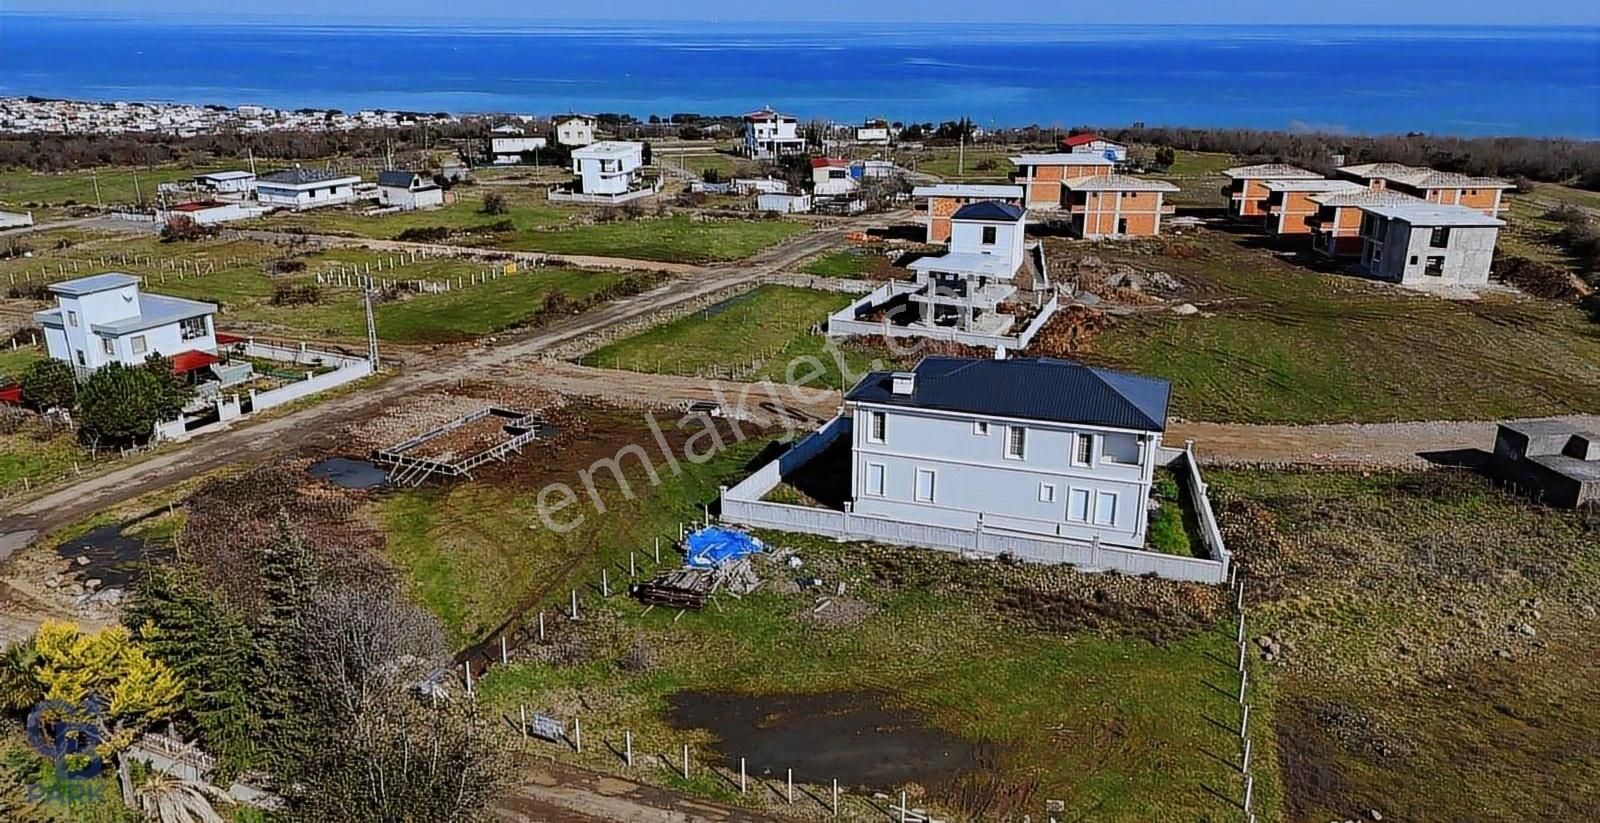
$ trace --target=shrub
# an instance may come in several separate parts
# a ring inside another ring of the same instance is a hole
[[[481,213],[489,215],[500,215],[508,213],[509,208],[504,195],[498,192],[490,192],[484,196],[481,209]]]
[[[187,216],[177,215],[169,218],[162,228],[160,235],[162,242],[178,242],[199,240],[207,237],[216,232],[213,228],[199,223]]]
[[[269,265],[269,272],[275,274],[284,274],[295,273],[303,271],[308,267],[304,260],[285,258],[272,261]]]
[[[168,386],[148,368],[127,366],[119,362],[113,362],[95,370],[83,384],[79,393],[80,439],[89,444],[122,446],[146,442],[152,435],[154,425],[165,417],[163,413],[170,405]]]
[[[72,408],[76,393],[76,379],[72,367],[64,361],[48,358],[34,363],[25,371],[20,380],[23,399],[28,406],[40,411],[46,411],[53,408]]]
[[[442,242],[448,239],[450,235],[450,229],[442,226],[431,226],[429,227],[414,227],[406,229],[399,233],[395,239],[404,242],[418,242],[435,243]]]
[[[318,303],[320,297],[320,290],[317,285],[310,283],[296,285],[292,284],[280,284],[276,286],[270,301],[271,305],[278,306],[309,305]]]

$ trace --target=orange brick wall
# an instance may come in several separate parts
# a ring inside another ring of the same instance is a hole
[[[1032,182],[1027,191],[1027,207],[1056,207],[1061,204],[1062,192],[1060,184],[1063,179],[1063,166],[1034,166],[1032,170]],[[1029,183],[1024,179],[1024,186]]]
[[[1278,233],[1285,234],[1306,234],[1312,231],[1307,219],[1316,215],[1320,207],[1310,200],[1311,192],[1283,192],[1283,198],[1281,221],[1269,219],[1269,228]]]
[[[1238,203],[1238,215],[1245,217],[1259,217],[1267,215],[1264,204],[1269,194],[1264,185],[1265,181],[1252,179],[1243,180],[1242,192],[1243,200]]]
[[[1085,192],[1083,205],[1074,205],[1074,223],[1083,236],[1110,235],[1118,234],[1118,219],[1125,220],[1127,225],[1123,236],[1153,236],[1158,234],[1160,218],[1160,199],[1157,193],[1147,192],[1132,192],[1122,193],[1119,213],[1118,192]]]
[[[1479,210],[1490,216],[1498,216],[1495,209],[1497,189],[1489,188],[1472,189],[1468,188],[1441,188],[1427,190],[1426,199],[1431,202],[1458,205]],[[1500,208],[1504,211],[1505,205],[1503,200]]]

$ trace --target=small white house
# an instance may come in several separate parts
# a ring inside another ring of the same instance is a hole
[[[49,356],[70,363],[82,376],[112,361],[138,365],[155,352],[174,359],[187,352],[215,355],[217,347],[213,317],[218,307],[212,304],[161,295],[143,294],[139,287],[139,278],[129,274],[110,272],[53,284],[48,288],[57,299],[58,307],[35,313],[34,319],[43,328]]]
[[[193,182],[202,189],[220,194],[247,194],[255,189],[257,178],[254,173],[240,170],[230,170],[194,175]]]
[[[871,145],[888,145],[890,141],[890,125],[887,121],[879,119],[865,121],[862,126],[855,128],[855,140],[859,143]]]
[[[591,116],[579,114],[570,114],[554,118],[556,142],[562,145],[576,147],[588,146],[596,142],[597,120]]]
[[[196,201],[172,206],[157,212],[157,224],[164,225],[176,217],[185,217],[200,225],[211,225],[257,217],[265,213],[268,209],[247,202],[223,201]]]
[[[356,185],[362,181],[359,176],[297,167],[266,174],[257,180],[256,189],[258,200],[264,205],[300,210],[325,206],[347,204],[356,200]]]
[[[490,150],[493,163],[499,165],[509,165],[523,162],[525,155],[545,148],[548,142],[544,136],[522,136],[519,132],[518,136],[493,136],[490,141]]]
[[[1445,285],[1480,286],[1487,284],[1499,230],[1505,223],[1476,209],[1462,206],[1419,202],[1415,203],[1363,205],[1361,268],[1372,277],[1412,287],[1425,287]]]
[[[409,170],[385,170],[379,173],[378,182],[379,203],[384,206],[397,207],[403,210],[410,210],[435,208],[443,205],[444,191],[423,173]]]
[[[793,194],[777,192],[759,194],[757,198],[757,208],[764,212],[773,212],[781,214],[802,213],[810,212],[812,208],[812,195]]]
[[[586,195],[616,195],[625,194],[637,188],[640,181],[643,162],[643,143],[624,141],[602,141],[589,144],[572,152],[572,171],[578,177],[582,193]]]
[[[813,194],[818,198],[850,198],[860,189],[860,184],[852,175],[848,161],[838,158],[819,157],[811,160],[813,180]]]

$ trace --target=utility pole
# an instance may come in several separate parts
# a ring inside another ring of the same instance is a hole
[[[963,122],[957,125],[960,132],[959,137],[960,137],[958,151],[958,176],[964,176],[964,152],[966,131],[963,117]]]
[[[253,155],[253,148],[247,146],[247,155],[249,162],[250,172],[253,176],[257,173],[255,159]]]
[[[143,203],[136,170],[132,172],[132,178],[136,193],[136,206]]]
[[[99,208],[103,208],[103,203],[100,188],[98,184],[98,173],[96,168],[92,172],[92,178],[96,201],[97,207]]]
[[[379,368],[379,353],[371,295],[372,291],[370,285],[363,287],[364,304],[368,341],[368,353],[369,361],[374,372]]]

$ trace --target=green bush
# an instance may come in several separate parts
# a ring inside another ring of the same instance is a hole
[[[77,388],[74,371],[68,363],[54,358],[48,358],[34,362],[23,374],[19,381],[24,402],[35,410],[44,411],[54,408],[69,408],[73,406]]]
[[[78,396],[79,408],[80,440],[98,446],[119,446],[143,443],[152,436],[154,423],[175,416],[174,394],[166,381],[147,366],[131,367],[119,362],[113,362],[97,369],[81,386]]]

